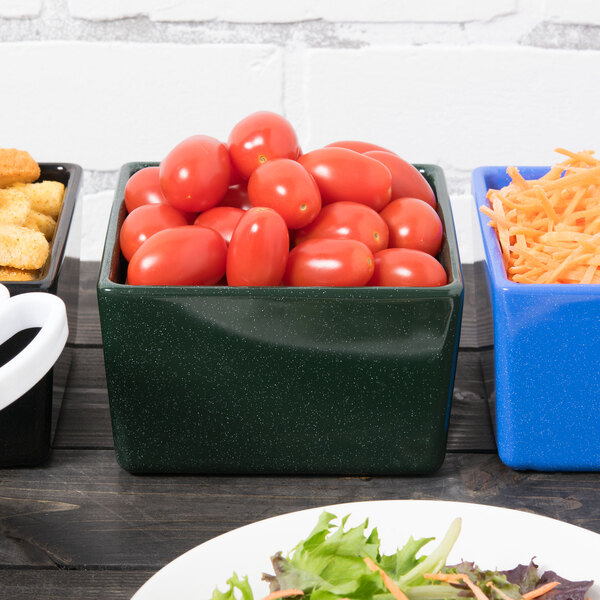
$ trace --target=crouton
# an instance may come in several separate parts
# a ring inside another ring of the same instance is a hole
[[[10,189],[17,189],[23,192],[29,198],[31,205],[31,209],[56,219],[60,212],[62,206],[65,188],[62,183],[55,181],[43,181],[39,183],[27,183],[29,184],[18,183],[14,184]]]
[[[0,187],[5,187],[17,182],[29,183],[37,180],[40,176],[40,167],[28,152],[15,149],[4,149],[0,148]]]
[[[5,224],[24,225],[30,212],[30,202],[26,195],[20,190],[12,188],[0,189],[0,224]]]
[[[23,269],[40,269],[45,263],[49,254],[49,243],[41,232],[14,225],[0,225],[0,266],[5,266]]]
[[[29,212],[22,226],[42,232],[47,240],[51,241],[56,229],[56,221],[51,217],[42,213],[33,210]]]
[[[0,266],[0,281],[28,281],[33,280],[38,278],[38,273],[36,270],[32,270],[18,269],[10,267],[6,267]]]

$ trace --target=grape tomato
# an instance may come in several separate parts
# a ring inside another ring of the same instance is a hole
[[[260,111],[247,116],[235,125],[229,136],[229,152],[233,166],[239,175],[244,179],[248,179],[254,170],[268,161],[277,158],[297,159],[301,152],[296,133],[293,127],[283,116],[267,111]]]
[[[128,266],[127,277],[131,285],[174,285],[179,286],[202,285],[214,285],[224,276],[226,263],[227,245],[221,235],[209,228],[191,225],[159,231],[146,241],[133,256]]]
[[[224,197],[228,189],[231,169],[229,155],[226,146],[215,138],[203,135],[197,135],[188,138],[173,148],[161,163],[159,177],[160,185],[167,202],[183,211],[196,212],[204,211],[218,204]]]
[[[422,251],[403,248],[389,248],[374,254],[374,272],[369,284],[370,286],[415,287],[434,287],[446,285],[447,281],[447,275],[442,265],[432,256]]]
[[[438,254],[442,243],[443,233],[443,228],[441,220],[436,211],[427,203],[419,199],[407,197],[394,200],[383,209],[380,214],[389,227],[389,245],[393,247],[408,248],[423,251],[434,256]]]
[[[256,169],[252,174],[248,182],[248,195],[252,205],[272,208],[281,215],[290,229],[302,228],[312,222],[319,213],[321,206],[321,198],[319,189],[314,179],[300,163],[289,159],[273,159]]]
[[[365,286],[372,276],[374,271],[374,262],[373,255],[367,246],[361,242],[350,239],[309,239],[296,246],[290,253],[284,280],[285,285],[296,286],[323,286],[346,287]]]
[[[255,207],[246,211],[240,220],[233,233],[229,246],[226,269],[227,281],[230,286],[274,286],[280,284],[285,271],[289,250],[289,236],[288,229],[282,217],[274,209],[263,207]]]
[[[389,229],[386,223],[378,213],[364,204],[353,202],[335,202],[324,207],[313,222],[306,227],[297,231],[295,235],[296,244],[309,239],[319,238],[342,239],[353,239],[363,242],[373,253],[388,248]]]
[[[323,205],[339,201],[348,201],[361,203],[379,211],[391,200],[391,174],[388,168],[380,162],[365,155],[343,148],[328,147],[316,150],[303,155],[298,160],[314,178],[320,190]]]

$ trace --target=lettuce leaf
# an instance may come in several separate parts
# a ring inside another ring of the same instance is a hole
[[[534,589],[538,586],[540,578],[537,566],[532,559],[528,565],[524,565],[520,564],[516,567],[510,570],[503,571],[499,571],[499,575],[504,575],[510,583],[518,585],[520,594],[524,594]]]
[[[561,582],[558,586],[549,592],[541,596],[539,600],[585,600],[587,592],[594,582],[592,580],[586,581],[570,581],[561,577],[552,571],[545,571],[540,580],[540,585],[554,581]]]
[[[241,593],[242,600],[254,600],[253,593],[249,583],[247,575],[243,580],[239,578],[235,572],[227,581],[229,588],[226,592],[222,592],[216,587],[212,596],[212,600],[237,600],[234,592],[237,588]]]
[[[307,538],[299,543],[286,558],[280,552],[271,558],[275,575],[264,575],[264,579],[269,581],[271,592],[290,588],[300,589],[313,600],[334,600],[344,598],[355,600],[394,600],[378,572],[372,572],[364,561],[365,556],[369,558],[395,581],[409,580],[401,587],[410,598],[408,589],[412,584],[424,588],[439,588],[438,593],[417,594],[415,600],[458,599],[458,591],[449,586],[423,579],[422,575],[428,565],[439,568],[444,564],[460,528],[460,521],[455,522],[451,528],[452,532],[429,557],[417,557],[417,553],[434,538],[409,539],[405,546],[390,555],[380,555],[380,540],[376,527],[368,534],[368,520],[353,528],[345,529],[349,515],[344,517],[338,527],[332,525],[336,515],[324,512]]]
[[[275,575],[268,578],[272,591],[294,588],[302,589],[306,595],[311,594],[315,600],[338,597],[369,598],[379,593],[388,592],[382,583],[380,575],[371,572],[363,561],[363,557],[368,556],[375,560],[377,556],[380,541],[375,528],[367,537],[365,533],[368,521],[348,530],[344,530],[348,517],[343,517],[340,527],[334,528],[331,522],[336,518],[333,514],[324,512],[321,516],[317,524],[308,537],[297,545],[288,557],[283,557],[280,553],[271,558]]]

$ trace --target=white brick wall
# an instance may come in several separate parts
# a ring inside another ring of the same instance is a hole
[[[26,147],[40,161],[58,160],[76,162],[95,170],[113,170],[132,160],[160,160],[179,141],[195,133],[204,133],[218,137],[226,136],[234,123],[251,111],[262,108],[282,112],[281,85],[282,79],[281,50],[273,46],[237,46],[64,42],[0,43],[0,62],[3,66],[2,107],[0,114],[0,129],[4,146]]]
[[[465,171],[482,164],[545,164],[554,159],[553,149],[558,145],[570,148],[600,148],[600,77],[588,77],[583,74],[600,73],[600,53],[594,52],[559,51],[528,48],[473,46],[457,47],[431,45],[427,47],[367,48],[356,50],[312,50],[307,53],[306,79],[311,82],[304,100],[306,130],[303,137],[308,148],[322,145],[341,137],[372,140],[399,153],[414,162],[434,162]]]
[[[546,163],[552,161],[554,146],[600,149],[600,3],[596,0],[331,0],[264,0],[260,3],[237,0],[0,0],[0,61],[3,73],[0,100],[0,146],[28,148],[39,161],[75,161],[85,168],[87,217],[82,257],[99,259],[108,207],[120,164],[134,160],[160,160],[175,143],[193,133],[205,133],[225,139],[235,121],[257,108],[283,112],[297,128],[304,150],[341,138],[364,138],[393,148],[411,161],[434,162],[444,167],[450,186],[464,260],[477,259],[480,247],[472,239],[469,171],[476,165],[495,163]]]
[[[587,0],[570,0],[566,2],[562,0],[545,0],[543,17],[551,21],[574,24],[600,25],[600,2],[591,2]],[[595,35],[599,35],[597,31]]]
[[[93,0],[69,0],[69,9],[75,17],[94,20],[116,19],[135,16],[146,16],[155,21],[200,21],[219,20],[237,23],[286,23],[319,19],[335,22],[460,22],[489,19],[516,11],[516,0],[488,0],[481,2],[470,0],[426,0],[422,1],[408,0],[378,0],[360,1],[338,0],[296,0],[292,2],[277,0],[263,0],[259,2],[240,0],[201,2],[194,0],[185,0],[175,3],[170,0],[107,0],[100,2]]]
[[[4,17],[11,18],[28,18],[38,16],[42,8],[42,0],[0,0],[0,18]]]

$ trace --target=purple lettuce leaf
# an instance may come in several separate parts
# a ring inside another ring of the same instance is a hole
[[[546,571],[542,576],[538,585],[542,585],[557,580],[560,584],[552,590],[539,597],[539,600],[585,600],[587,592],[594,582],[592,580],[586,581],[572,581],[562,578],[553,571]]]

